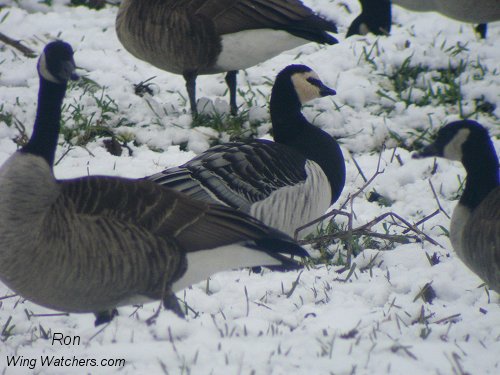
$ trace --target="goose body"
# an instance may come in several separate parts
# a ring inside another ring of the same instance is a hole
[[[362,11],[360,15],[353,21],[348,30],[347,36],[358,34],[366,34],[370,32],[378,35],[390,33],[392,19],[391,8],[391,3],[395,4],[410,10],[422,12],[434,11],[453,19],[464,22],[483,24],[500,20],[500,2],[497,0],[392,0],[360,0]]]
[[[39,104],[33,134],[28,144],[9,158],[0,169],[0,280],[20,295],[43,306],[69,312],[94,312],[101,315],[119,305],[162,299],[169,308],[173,293],[224,269],[262,265],[293,265],[283,254],[306,256],[306,252],[287,236],[234,209],[200,202],[149,181],[100,176],[93,176],[67,180],[56,180],[53,173],[53,162],[58,136],[62,102],[69,74],[74,67],[71,46],[58,40],[46,46],[39,64],[40,83]]]
[[[485,23],[500,20],[500,3],[496,0],[392,0],[392,3],[410,10],[422,12],[434,11],[453,19],[464,22],[473,23]]]
[[[453,213],[450,225],[450,239],[453,247],[460,259],[495,291],[500,292],[500,187],[498,158],[490,138],[486,129],[476,122],[468,120],[464,120],[448,124],[439,131],[436,141],[414,156],[418,158],[423,157],[438,156],[462,162],[467,172],[467,179],[464,191]]]
[[[310,68],[302,65],[291,65],[279,73],[273,87],[270,106],[275,142],[264,140],[228,143],[216,146],[199,155],[183,165],[165,170],[147,178],[164,186],[178,190],[198,200],[221,203],[244,211],[267,224],[292,236],[297,228],[321,216],[338,198],[344,186],[345,180],[345,162],[338,143],[327,133],[309,123],[301,113],[301,105],[315,98],[336,93],[324,85]]]
[[[204,0],[190,1],[168,0],[123,0],[116,19],[116,29],[119,40],[132,55],[166,71],[184,76],[193,114],[196,114],[195,82],[197,75],[228,72],[226,79],[230,92],[231,111],[236,114],[236,71],[250,67],[277,55],[282,52],[309,42],[333,44],[338,41],[326,32],[336,32],[335,24],[316,15],[299,0],[223,0]]]

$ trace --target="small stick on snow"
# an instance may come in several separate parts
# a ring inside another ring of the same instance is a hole
[[[15,40],[0,32],[0,41],[16,49],[22,53],[25,57],[32,58],[34,58],[38,55],[33,50],[23,45],[20,41],[16,40]]]
[[[435,199],[438,205],[440,211],[444,213],[447,218],[450,219],[450,217],[442,207],[440,203],[439,199],[432,183],[430,179],[429,182],[429,183]]]

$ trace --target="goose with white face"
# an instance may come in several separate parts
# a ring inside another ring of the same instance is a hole
[[[335,95],[336,91],[326,86],[320,79],[316,72],[312,71],[296,73],[292,75],[291,79],[295,90],[299,98],[301,104],[303,105],[312,100],[318,98],[330,95]]]
[[[465,127],[453,126],[448,125],[448,126],[440,130],[436,139],[435,142],[427,146],[418,153],[413,154],[413,158],[422,158],[434,156],[437,157],[443,157],[450,160],[459,161],[463,161],[464,153],[463,148],[471,133],[471,130]]]
[[[413,156],[419,158],[436,156],[462,162],[467,174],[465,187],[458,203],[454,209],[450,224],[450,241],[455,251],[461,260],[493,289],[500,293],[500,186],[499,163],[495,148],[486,128],[474,121],[468,120],[461,120],[449,124],[440,129],[434,143],[426,147],[420,152]]]
[[[76,65],[73,56],[74,53],[72,47],[68,44],[62,41],[54,41],[45,48],[38,61],[38,72],[43,79],[56,84],[64,84],[70,80],[76,80],[79,76],[75,73]]]
[[[463,157],[463,145],[467,140],[470,134],[470,130],[466,128],[461,128],[445,146],[443,150],[443,156],[449,160],[462,161]]]

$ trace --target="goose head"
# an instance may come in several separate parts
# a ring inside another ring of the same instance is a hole
[[[487,130],[483,126],[476,122],[471,120],[463,120],[450,123],[440,129],[438,132],[436,140],[431,144],[427,146],[419,152],[412,156],[417,159],[427,157],[440,157],[461,162],[466,166],[480,155],[492,155],[496,157],[494,149]]]
[[[304,65],[289,65],[277,75],[273,88],[271,98],[271,106],[274,99],[280,100],[289,104],[294,101],[301,106],[314,99],[326,96],[335,95],[336,91],[330,88],[324,84],[316,73],[310,68]]]
[[[75,80],[79,77],[75,72],[76,67],[73,56],[74,53],[72,47],[68,43],[58,40],[47,44],[39,59],[37,69],[41,78],[52,83],[60,85],[65,85],[70,80]]]

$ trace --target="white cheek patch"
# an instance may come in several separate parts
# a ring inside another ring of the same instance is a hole
[[[39,73],[45,80],[58,84],[63,83],[53,75],[50,72],[47,67],[47,65],[45,53],[43,53],[40,57],[38,69],[39,69]]]
[[[318,76],[315,72],[311,71],[309,72],[293,74],[291,78],[295,89],[302,105],[312,100],[321,97],[320,91],[318,87],[313,85],[306,80],[311,77],[319,80]]]
[[[443,152],[443,156],[448,159],[458,161],[462,161],[463,152],[462,147],[468,137],[470,133],[469,129],[464,128],[459,130],[451,140],[444,148]]]

